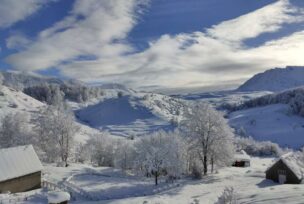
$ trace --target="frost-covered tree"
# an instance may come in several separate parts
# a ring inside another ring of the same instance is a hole
[[[163,131],[159,131],[147,136],[142,138],[136,141],[135,148],[136,153],[135,164],[135,168],[143,173],[147,175],[153,175],[155,179],[155,185],[158,185],[158,180],[160,175],[178,176],[185,168],[184,150],[182,141],[181,137],[177,134],[171,133],[167,133]]]
[[[210,105],[203,103],[199,103],[194,105],[185,112],[184,116],[185,118],[182,122],[182,126],[185,131],[188,138],[189,148],[194,151],[198,159],[202,162],[203,166],[203,172],[205,176],[208,171],[208,163],[211,159],[214,162],[224,156],[227,158],[232,157],[231,152],[233,152],[233,134],[231,128],[227,124],[226,120],[223,118],[222,114],[213,109]]]
[[[99,166],[110,166],[110,167],[114,166],[114,159],[116,148],[117,141],[110,137],[108,133],[106,132],[101,132],[103,133],[92,135],[90,138],[87,142],[87,146],[88,150],[86,150],[90,152],[90,158],[91,162],[98,165]]]
[[[87,144],[81,143],[76,143],[75,146],[75,152],[74,156],[75,158],[75,162],[82,163],[83,163],[87,160],[88,160],[90,154],[86,145]]]
[[[0,131],[0,147],[5,148],[14,146],[30,144],[32,140],[33,135],[29,126],[30,117],[29,114],[25,113],[18,112],[16,113],[11,113],[5,116],[4,117],[1,122]]]
[[[58,106],[49,106],[41,115],[36,121],[36,125],[35,129],[37,134],[40,138],[37,142],[37,144],[41,149],[42,151],[46,153],[47,160],[52,161],[56,161],[59,156],[62,163],[66,166],[68,166],[68,159],[70,158],[73,147],[74,137],[79,128],[75,123],[74,116],[70,110],[64,105]]]
[[[116,149],[114,163],[115,167],[120,168],[125,171],[133,168],[133,165],[135,156],[134,141],[132,140],[122,140],[117,143],[117,147]]]
[[[235,152],[233,141],[232,136],[233,138],[233,135],[229,135],[230,131],[227,131],[226,136],[226,138],[220,139],[215,141],[215,144],[210,147],[210,159],[211,169],[211,173],[213,173],[215,165],[219,167],[228,166],[233,162],[233,156]]]
[[[280,156],[283,152],[283,151],[279,146],[278,144],[270,142],[271,141],[256,141],[251,137],[243,138],[245,137],[235,137],[235,145],[238,151],[239,150],[245,150],[249,155],[258,156]]]

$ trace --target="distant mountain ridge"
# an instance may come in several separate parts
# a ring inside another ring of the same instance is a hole
[[[237,89],[239,91],[268,91],[277,92],[301,86],[304,86],[304,66],[288,66],[285,68],[276,68],[268,70],[262,73],[256,74]]]
[[[81,81],[73,79],[64,79],[52,77],[48,77],[31,74],[26,73],[22,72],[4,72],[4,71],[0,73],[1,84],[8,87],[18,90],[22,91],[26,94],[42,102],[47,102],[45,103],[51,104],[67,99],[73,101],[81,102],[86,101],[92,98],[96,98],[100,97],[103,93],[103,88],[96,86],[92,86],[88,85]]]
[[[52,77],[48,77],[32,75],[27,73],[19,72],[0,71],[0,75],[3,85],[19,90],[23,90],[24,88],[43,85],[43,84],[68,85],[84,85],[84,83],[78,80],[71,79],[69,80],[63,80],[58,78]]]

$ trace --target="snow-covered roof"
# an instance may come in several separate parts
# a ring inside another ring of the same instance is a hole
[[[41,171],[43,167],[32,145],[28,145],[26,146],[21,146],[3,149],[0,149],[0,182],[3,181],[23,176],[33,173]]]
[[[66,192],[56,191],[52,191],[54,192],[48,192],[48,196],[47,196],[49,204],[50,203],[60,203],[65,201],[69,201],[70,199],[70,194]]]
[[[291,152],[288,153],[283,155],[282,155],[279,160],[281,160],[285,165],[289,167],[289,168],[297,177],[297,178],[301,180],[303,178],[304,168],[304,163],[302,159],[301,159],[299,154]]]
[[[243,150],[242,150],[234,155],[234,159],[237,161],[250,161],[250,156]]]

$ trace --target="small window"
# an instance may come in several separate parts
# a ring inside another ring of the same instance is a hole
[[[286,175],[286,170],[278,170],[278,174],[281,175]]]

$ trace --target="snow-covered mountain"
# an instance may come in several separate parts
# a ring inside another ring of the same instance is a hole
[[[275,92],[293,88],[304,85],[304,66],[288,66],[285,68],[276,68],[268,70],[262,73],[257,74],[255,75],[238,88],[238,91],[271,91]]]

